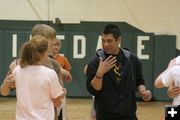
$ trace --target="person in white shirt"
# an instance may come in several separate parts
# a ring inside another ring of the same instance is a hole
[[[168,89],[167,93],[170,98],[173,98],[178,96],[180,92],[180,87],[178,86],[170,86]],[[180,64],[180,56],[179,56],[175,58],[170,61],[169,66],[173,66],[177,64]]]
[[[156,85],[154,86],[158,88],[169,87],[173,87],[171,86],[178,88],[180,87],[180,56],[177,57],[170,62],[166,70],[159,75],[156,79],[154,85]],[[180,105],[180,97],[179,92],[175,97],[174,95],[173,105]]]
[[[17,98],[16,111],[16,120],[28,120],[26,119],[33,120],[54,120],[55,115],[54,106],[58,108],[61,104],[61,96],[63,93],[63,89],[59,82],[58,77],[55,71],[42,65],[43,62],[48,59],[48,54],[49,46],[48,41],[45,37],[37,35],[37,36],[32,37],[32,39],[25,43],[23,45],[21,48],[19,61],[19,65],[16,66],[12,72],[13,77],[15,80],[16,94]]]

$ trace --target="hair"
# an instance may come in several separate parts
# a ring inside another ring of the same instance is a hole
[[[103,34],[112,34],[115,39],[118,39],[121,35],[120,29],[119,29],[117,25],[111,24],[107,24],[109,25],[106,25],[104,29]]]
[[[38,35],[37,35],[33,37],[28,41],[23,44],[20,51],[20,65],[22,68],[28,66],[28,65],[32,65],[36,64],[40,62],[42,58],[42,54],[43,56],[44,54],[48,49],[49,45],[48,46],[48,41],[45,37]]]
[[[36,35],[40,35],[43,36],[48,39],[52,40],[56,38],[56,34],[57,34],[55,30],[55,29],[48,25],[44,24],[38,24],[34,26],[32,30],[32,37]]]
[[[61,40],[57,38],[55,39],[54,40],[58,46],[61,46]]]

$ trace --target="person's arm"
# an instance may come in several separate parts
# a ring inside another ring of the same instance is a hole
[[[167,69],[160,74],[156,79],[154,83],[154,86],[157,88],[161,88],[165,87],[162,81],[162,75],[163,75],[165,71],[167,71],[171,68],[176,65],[176,58],[175,58],[171,60],[168,65]]]
[[[71,70],[71,66],[70,63],[66,57],[64,55],[64,70],[68,73],[65,74],[65,78],[62,80],[64,80],[68,83],[70,83],[72,80],[72,76],[70,70]]]
[[[161,88],[165,87],[162,81],[162,75],[164,72],[160,74],[156,79],[154,83],[154,86],[157,88]]]
[[[4,80],[1,86],[1,94],[4,96],[6,96],[10,94],[11,90],[11,89],[15,88],[15,82],[12,74],[8,75],[7,76]]]
[[[63,101],[61,101],[65,94],[66,95],[65,91],[66,93],[66,91],[59,82],[58,78],[57,73],[54,72],[56,71],[51,71],[51,73],[49,73],[49,75],[51,78],[49,81],[49,86],[50,90],[49,88],[50,93],[49,93],[53,102],[54,106],[57,107],[61,106],[62,102]]]
[[[168,96],[171,98],[177,97],[179,95],[180,91],[180,87],[171,85],[168,89],[167,92]]]
[[[62,103],[62,99],[66,96],[67,92],[66,88],[62,88],[61,91],[62,89],[62,94],[56,98],[52,98],[54,106],[56,107],[60,107]]]
[[[137,85],[137,90],[140,94],[141,95],[143,100],[146,101],[150,101],[152,98],[152,94],[150,90],[147,90],[145,86],[143,85],[139,85],[138,87]]]
[[[59,96],[56,98],[51,99],[53,100],[53,103],[56,108],[57,107],[61,106],[62,102],[62,99],[66,96],[67,92],[66,88],[62,88],[63,93]]]
[[[67,83],[71,82],[72,78],[71,74],[69,74],[71,73],[67,71],[61,67],[62,79],[62,80],[66,80]]]
[[[1,86],[1,91],[0,91],[3,96],[6,96],[10,94],[12,88],[13,90],[15,87],[15,81],[13,77],[12,72],[14,69],[18,64],[18,59],[15,59],[14,62],[13,60],[9,66],[9,70]]]
[[[61,96],[59,96],[56,98],[51,99],[53,100],[54,107],[60,107],[62,103],[61,98]]]
[[[14,62],[13,60],[9,66],[9,72],[12,72],[17,65],[19,64],[19,60],[17,59],[14,60]]]
[[[173,85],[173,77],[172,72],[173,68],[172,67],[174,66],[169,66],[166,70],[161,73],[156,79],[154,83],[154,86],[157,88],[170,87],[168,86]]]
[[[98,91],[102,89],[103,78],[104,74],[110,70],[114,65],[115,67],[116,61],[116,57],[110,56],[108,58],[103,61],[101,57],[100,59],[99,66],[95,76],[94,77],[91,82],[91,85],[94,86],[92,87]]]
[[[50,62],[51,61],[54,68],[53,68],[55,71],[58,77],[59,83],[62,85],[60,86],[64,86],[62,78],[63,74],[62,71],[64,70],[62,68],[57,61],[51,58],[48,58]],[[48,63],[47,65],[48,62],[43,64],[46,66],[48,66]]]
[[[142,68],[143,70],[141,62],[138,57],[134,56],[134,58],[132,55],[131,62],[134,63],[134,67],[131,69],[133,69],[132,71],[136,73],[135,77],[136,76],[135,80],[136,78],[136,85],[137,85],[136,87],[137,91],[141,96],[144,101],[150,101],[152,99],[152,95],[151,91],[146,89],[145,82],[144,78],[143,80]]]
[[[68,71],[69,73],[71,70],[71,65],[67,58],[64,56],[64,69]]]
[[[180,91],[180,87],[172,85],[168,88],[167,93],[170,98],[178,97],[177,96],[179,95]],[[179,56],[175,58],[170,61],[168,67],[172,67],[176,65],[176,58],[177,60]]]

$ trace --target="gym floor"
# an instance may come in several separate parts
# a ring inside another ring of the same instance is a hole
[[[68,98],[67,101],[67,112],[68,120],[91,120],[89,119],[91,104],[91,99],[86,99]],[[164,114],[164,107],[165,105],[169,105],[172,103],[170,102],[157,102],[154,101],[150,102],[137,102],[138,107],[137,111],[137,115],[139,119],[140,120],[160,120],[160,119]],[[12,97],[0,97],[0,120],[15,120],[16,98]]]

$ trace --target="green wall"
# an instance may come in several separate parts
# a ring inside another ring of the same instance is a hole
[[[167,35],[161,36],[156,35],[155,37],[154,46],[154,69],[153,73],[154,75],[154,79],[156,79],[156,78],[160,73],[166,69],[168,64],[170,60],[176,56],[176,48],[175,50],[176,42],[176,37],[171,35]],[[159,89],[154,88],[153,90],[153,94],[157,101],[158,100],[162,100],[167,101],[171,99],[167,96],[167,88]]]
[[[62,49],[60,53],[65,55],[69,60],[72,66],[72,71],[71,71],[73,78],[72,82],[69,84],[65,84],[65,86],[68,90],[68,97],[90,97],[90,95],[86,89],[86,83],[85,76],[83,72],[83,69],[95,52],[97,47],[99,37],[105,25],[112,22],[82,22],[79,24],[64,24],[58,25],[54,24],[50,21],[0,21],[0,50],[2,51],[0,55],[0,67],[1,65],[0,74],[0,82],[1,84],[5,75],[8,70],[8,67],[12,60],[18,56],[13,57],[12,54],[13,49],[12,48],[12,44],[15,39],[12,35],[17,36],[17,46],[16,48],[18,52],[20,47],[25,41],[27,41],[30,35],[33,26],[38,23],[42,23],[49,24],[57,30],[58,36],[63,37],[62,42]],[[140,49],[141,53],[140,57],[142,62],[143,68],[143,72],[147,88],[151,90],[155,99],[158,100],[169,100],[164,90],[155,89],[153,86],[153,83],[156,76],[164,69],[168,62],[171,58],[175,57],[176,53],[176,37],[172,35],[154,35],[154,33],[146,33],[141,30],[136,28],[125,22],[113,22],[115,24],[119,26],[121,30],[122,34],[122,43],[121,47],[129,48],[128,49],[138,55],[137,51]],[[77,46],[77,54],[74,56],[74,50]],[[74,38],[78,35],[77,44],[75,44],[76,39]],[[164,51],[169,51],[165,53],[167,54],[163,54]],[[11,95],[15,95],[14,91]],[[80,48],[84,46],[83,50]],[[81,54],[81,53],[85,52],[85,54]],[[147,55],[147,58],[143,57]],[[140,42],[142,44],[137,44]],[[147,40],[143,40],[147,38]],[[76,55],[80,54],[80,56]]]

